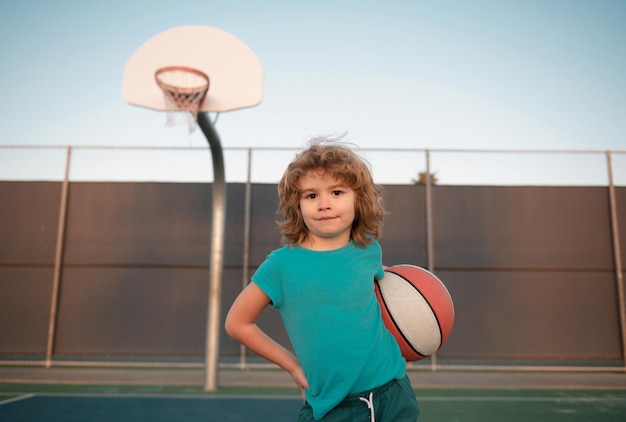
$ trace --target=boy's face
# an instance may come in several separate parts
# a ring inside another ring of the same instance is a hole
[[[343,181],[321,170],[312,170],[301,177],[298,184],[301,194],[299,203],[304,222],[309,232],[306,240],[301,246],[316,250],[330,250],[339,248],[349,243],[351,235],[352,224],[355,218],[355,204],[356,196],[353,189],[345,185]]]

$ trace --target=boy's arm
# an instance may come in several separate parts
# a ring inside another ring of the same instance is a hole
[[[226,332],[234,339],[248,348],[258,355],[276,364],[288,372],[294,379],[304,397],[304,390],[308,389],[308,384],[298,360],[292,353],[275,341],[257,326],[256,321],[260,314],[270,303],[270,299],[253,281],[241,292],[231,307],[226,318],[225,325]]]

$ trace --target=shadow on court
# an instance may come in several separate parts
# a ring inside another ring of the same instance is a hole
[[[120,396],[50,395],[28,394],[0,402],[0,421],[116,421],[124,422],[155,421],[246,421],[256,421],[293,422],[301,402],[299,398],[236,398],[214,397],[146,397]]]
[[[0,399],[0,421],[159,421],[262,421],[281,422],[294,421],[301,401],[298,397],[251,397],[197,396],[166,395],[162,396],[59,393],[29,393]],[[603,422],[622,422],[626,420],[626,391],[572,390],[535,390],[531,391],[509,390],[419,390],[417,395],[420,406],[420,422],[478,422],[503,421],[580,422],[584,421]]]
[[[420,422],[536,422],[626,422],[626,391],[620,390],[508,390],[467,390],[425,391],[417,394],[420,407]]]

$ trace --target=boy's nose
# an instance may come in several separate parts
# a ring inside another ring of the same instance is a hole
[[[319,205],[318,203],[318,208],[320,211],[330,209],[330,204],[328,200],[324,198],[320,198]]]

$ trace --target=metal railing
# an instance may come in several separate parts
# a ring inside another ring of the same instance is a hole
[[[376,182],[383,184],[412,184],[428,166],[434,176],[433,183],[443,185],[519,185],[608,186],[611,177],[615,186],[626,186],[626,151],[576,150],[417,149],[363,148],[357,151],[370,162]],[[207,147],[59,146],[26,145],[0,145],[0,180],[64,180],[66,173],[70,181],[128,181],[207,182],[212,180],[211,163],[206,159]],[[226,181],[244,183],[249,180],[255,183],[276,183],[288,163],[301,148],[271,147],[225,147]]]

